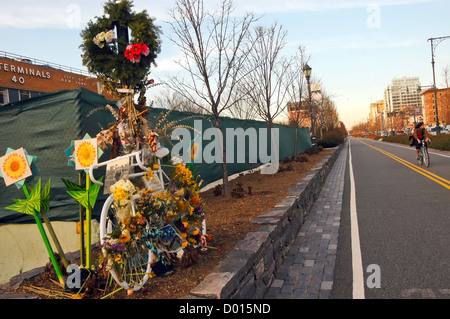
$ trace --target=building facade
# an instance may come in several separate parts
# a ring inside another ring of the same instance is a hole
[[[372,127],[371,128],[372,131],[382,131],[386,129],[385,116],[385,105],[384,100],[380,100],[373,103],[371,103],[370,107],[369,120]]]
[[[436,109],[435,98],[435,94],[434,89],[429,89],[422,92],[424,111],[424,123],[428,126],[436,126],[437,122]],[[450,87],[445,89],[437,89],[437,101],[438,109],[439,125],[446,125],[450,124]]]
[[[97,79],[82,71],[54,64],[44,61],[28,58],[5,52],[0,51],[0,106],[6,104],[20,101],[46,93],[66,89],[75,89],[83,87],[101,95],[101,84]]]
[[[287,108],[289,115],[289,120],[293,125],[297,124],[299,127],[311,127],[311,119],[309,107],[309,102],[307,101],[302,101],[301,106],[299,102],[290,102],[287,104]]]
[[[423,118],[422,99],[422,94],[418,89],[420,86],[420,81],[418,77],[404,77],[400,78],[396,78],[392,80],[392,84],[385,89],[384,95],[384,99],[386,107],[386,120],[390,121],[393,128],[404,128],[412,126]]]

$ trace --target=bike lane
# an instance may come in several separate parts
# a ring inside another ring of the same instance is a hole
[[[414,153],[407,149],[395,148],[387,143],[376,143],[371,141],[350,138],[349,156],[344,191],[342,216],[335,275],[333,298],[450,298],[449,236],[450,216],[448,209],[450,203],[449,190],[426,176],[418,172],[393,157],[414,158]],[[351,209],[351,171],[353,171],[355,205],[360,246],[362,278],[354,277],[355,267],[352,263],[355,257],[352,244]],[[354,296],[353,282],[363,281],[363,296]],[[442,158],[435,161],[437,170],[447,161],[450,168],[450,158]]]

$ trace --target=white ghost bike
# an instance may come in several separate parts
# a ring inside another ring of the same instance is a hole
[[[123,260],[120,269],[111,269],[110,273],[116,282],[125,289],[129,290],[138,291],[147,281],[152,270],[153,256],[152,250],[147,246],[145,241],[133,241],[132,246],[134,254]],[[123,160],[129,159],[129,173],[126,178],[133,178],[143,176],[151,170],[144,166],[146,156],[156,156],[159,169],[153,170],[153,174],[157,179],[160,184],[160,190],[165,190],[165,182],[169,179],[161,168],[160,159],[168,154],[168,150],[164,148],[155,153],[149,154],[147,151],[141,150],[107,161],[91,166],[90,171],[90,177],[93,183],[103,186],[103,183],[95,179],[93,173],[94,169]],[[114,195],[110,194],[103,205],[100,218],[100,243],[103,245],[108,234],[118,227],[120,227],[116,214],[116,210],[114,206]],[[136,201],[140,199],[140,195],[134,195],[131,199],[132,216],[136,216]],[[181,245],[175,248],[173,253],[181,249]],[[148,229],[148,223],[144,226]],[[179,236],[175,233],[174,236]]]

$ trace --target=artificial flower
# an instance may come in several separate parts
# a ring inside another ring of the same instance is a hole
[[[147,45],[142,43],[135,43],[137,44],[132,44],[127,46],[125,53],[124,53],[127,59],[131,61],[133,63],[139,63],[141,59],[142,55],[147,56],[149,55],[150,51]]]
[[[114,190],[113,195],[114,193],[114,198],[116,202],[121,202],[123,200],[128,198],[129,196],[127,192],[125,192],[125,190],[121,188],[118,188]]]
[[[111,43],[115,37],[115,34],[113,30],[109,30],[105,35],[105,40],[107,43]]]
[[[103,31],[99,33],[94,37],[93,41],[100,49],[104,48],[105,44],[108,44],[112,42],[115,37],[114,31],[112,30],[110,30],[106,32]]]
[[[191,198],[191,202],[194,206],[198,206],[201,202],[200,198],[197,196],[195,196]]]
[[[12,153],[6,157],[6,159],[3,164],[3,170],[8,177],[15,180],[19,180],[19,179],[26,174],[28,164],[26,158],[16,153]]]
[[[86,141],[81,144],[78,148],[76,153],[76,157],[78,162],[82,167],[87,168],[88,168],[94,164],[96,159],[97,155],[95,148],[92,144]]]
[[[137,43],[139,44],[132,45],[131,48],[130,48],[134,56],[136,56],[141,55],[142,51],[142,43]]]
[[[124,243],[128,242],[131,238],[131,236],[127,234],[123,234],[121,235],[120,235],[118,240],[120,243]]]
[[[133,52],[130,50],[126,50],[124,54],[125,54],[126,58],[130,60],[133,60],[134,56],[133,57]]]

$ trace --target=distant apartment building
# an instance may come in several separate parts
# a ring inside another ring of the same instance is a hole
[[[18,55],[0,51],[0,106],[6,104],[19,101],[38,96],[45,93],[66,89],[75,89],[83,87],[101,95],[101,85],[99,81],[84,71],[62,66],[48,62],[20,56]],[[112,99],[108,95],[107,98]]]
[[[391,121],[394,128],[402,128],[410,126],[423,119],[422,100],[421,92],[417,89],[420,87],[420,81],[418,77],[403,77],[401,78],[395,78],[392,80],[392,84],[387,87],[384,92],[384,99],[386,107],[386,120]]]
[[[371,103],[370,107],[369,120],[372,126],[373,126],[373,130],[379,131],[380,130],[384,130],[386,126],[384,122],[385,118],[385,105],[384,100],[380,100],[373,103]]]
[[[422,92],[423,101],[424,117],[424,121],[427,126],[435,126],[437,122],[436,109],[435,98],[435,94],[434,89],[428,89]],[[438,109],[439,125],[446,125],[450,124],[450,88],[444,89],[437,89],[437,101]]]

